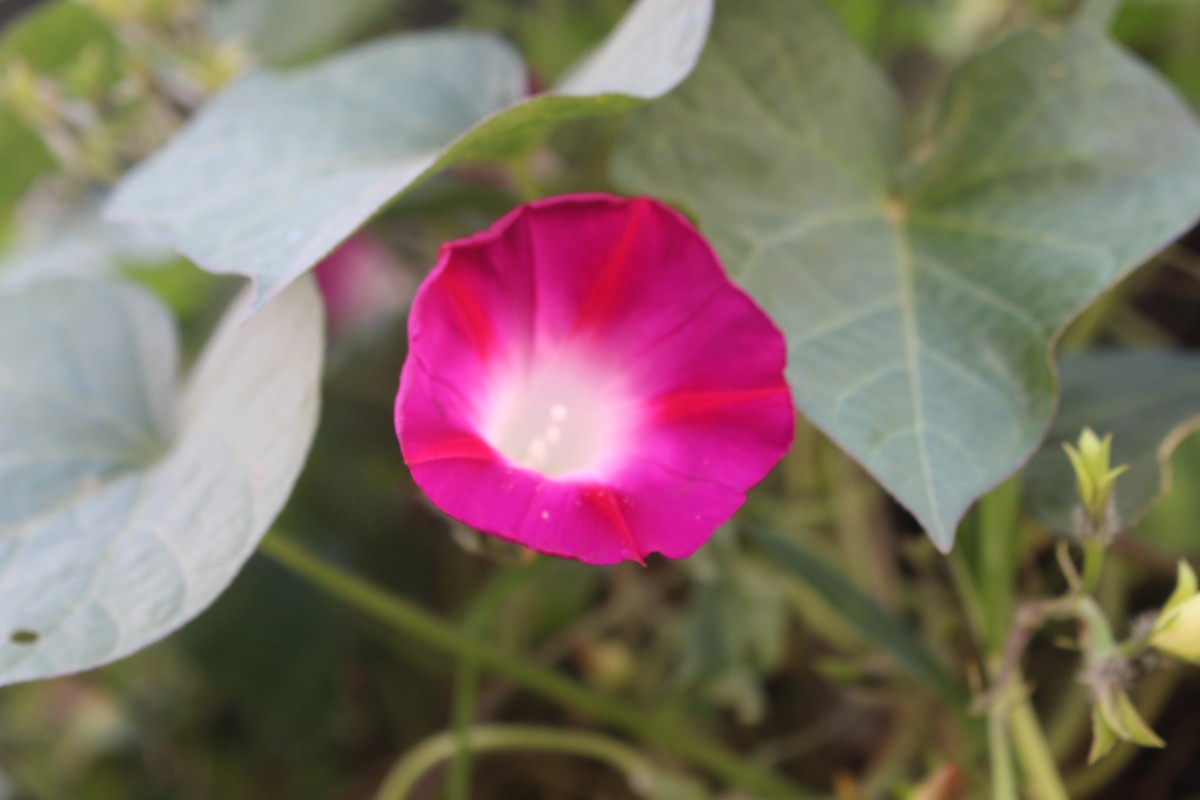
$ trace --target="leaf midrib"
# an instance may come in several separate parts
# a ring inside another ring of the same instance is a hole
[[[906,208],[898,201],[893,201],[893,205],[885,206],[882,210],[891,230],[896,252],[897,266],[899,272],[901,317],[912,410],[912,431],[916,444],[923,487],[929,507],[928,513],[935,529],[930,534],[941,549],[941,539],[944,535],[944,525],[938,504],[924,428],[923,394],[920,375],[920,350],[915,283],[915,258],[906,224]]]

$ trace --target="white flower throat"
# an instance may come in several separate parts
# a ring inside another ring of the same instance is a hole
[[[628,427],[628,401],[611,371],[598,368],[582,357],[560,354],[513,371],[498,383],[486,415],[484,433],[491,445],[516,465],[554,478],[589,475],[602,468],[621,447]]]

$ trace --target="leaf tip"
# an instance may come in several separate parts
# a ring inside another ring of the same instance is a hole
[[[939,552],[948,556],[952,552],[955,541],[955,528],[950,528],[943,530],[932,528],[926,528],[926,532],[929,537]]]

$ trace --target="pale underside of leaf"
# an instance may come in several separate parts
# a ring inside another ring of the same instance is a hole
[[[0,292],[0,544],[16,527],[69,506],[80,492],[136,468],[160,454],[172,427],[175,401],[177,347],[172,320],[160,305],[138,291],[107,284],[50,281],[19,291]],[[92,353],[123,353],[126,369],[115,369]]]
[[[733,275],[767,308],[789,337],[789,375],[798,406],[911,510],[942,550],[951,548],[957,522],[971,502],[1021,465],[1040,441],[1054,406],[1054,378],[1047,359],[1052,340],[1070,317],[1126,272],[1183,231],[1200,215],[1200,137],[1194,117],[1160,80],[1093,30],[1083,27],[1018,34],[969,63],[951,82],[931,136],[905,158],[898,101],[880,74],[849,42],[826,7],[815,1],[764,0],[750,8],[719,9],[708,48],[693,76],[671,96],[635,115],[615,158],[615,178],[626,188],[663,195],[694,209]]]
[[[285,502],[304,461],[315,428],[323,334],[322,308],[314,288],[308,280],[283,294],[273,306],[242,326],[243,307],[231,310],[181,392],[176,389],[176,348],[172,322],[156,301],[136,290],[97,280],[59,279],[0,291],[0,364],[0,596],[0,685],[95,667],[129,654],[173,631],[208,606],[233,579]]]
[[[516,51],[488,34],[464,32],[422,33],[382,39],[309,68],[287,73],[263,72],[242,79],[217,97],[161,152],[133,171],[118,187],[107,210],[110,218],[151,226],[195,262],[212,272],[245,274],[255,281],[257,307],[307,270],[393,198],[437,170],[457,161],[505,156],[518,150],[547,128],[566,119],[617,113],[669,90],[687,75],[701,52],[711,15],[712,0],[640,0],[608,39],[551,93],[526,99],[526,71]]]

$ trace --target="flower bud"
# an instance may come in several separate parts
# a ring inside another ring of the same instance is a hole
[[[1129,468],[1124,465],[1114,468],[1110,467],[1111,433],[1101,439],[1088,427],[1081,432],[1077,447],[1065,442],[1064,449],[1075,471],[1080,506],[1086,518],[1085,533],[1092,535],[1102,534],[1113,535],[1117,528],[1113,498],[1115,479]]]
[[[1109,686],[1099,693],[1092,710],[1093,740],[1087,763],[1092,764],[1107,754],[1119,740],[1126,741],[1145,747],[1162,748],[1166,744],[1144,720],[1133,704],[1124,688]]]
[[[1200,664],[1200,592],[1195,572],[1189,564],[1181,560],[1179,564],[1176,588],[1161,611],[1150,634],[1149,643],[1161,651],[1181,659]]]

